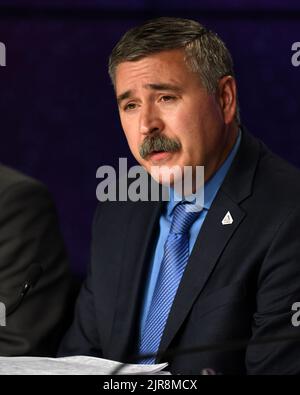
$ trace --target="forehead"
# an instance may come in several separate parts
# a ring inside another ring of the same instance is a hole
[[[146,86],[150,84],[169,83],[180,85],[186,85],[191,79],[195,78],[195,74],[188,67],[185,61],[185,52],[181,49],[177,50],[164,51],[151,55],[145,57],[137,61],[127,61],[120,63],[116,68],[115,81],[116,92],[118,96],[122,91],[130,89],[135,89],[141,86]]]

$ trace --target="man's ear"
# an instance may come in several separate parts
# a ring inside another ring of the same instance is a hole
[[[236,83],[234,78],[231,76],[223,76],[219,81],[218,98],[223,116],[225,124],[228,124],[234,121],[236,115],[237,103]]]

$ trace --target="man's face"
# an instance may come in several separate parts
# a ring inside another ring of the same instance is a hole
[[[115,85],[119,108],[121,123],[131,150],[137,161],[150,173],[151,166],[165,166],[169,168],[178,164],[182,170],[184,166],[205,166],[205,178],[211,175],[219,166],[227,155],[226,149],[229,142],[224,120],[224,112],[218,95],[209,94],[201,83],[199,75],[189,70],[184,60],[184,50],[171,50],[161,52],[136,61],[127,61],[118,65],[116,69]],[[173,142],[173,146],[167,144],[167,152],[151,152],[147,155],[141,155],[141,148],[150,137],[165,137]]]

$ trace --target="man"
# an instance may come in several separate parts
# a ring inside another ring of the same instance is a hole
[[[61,346],[60,355],[85,354],[128,362],[133,354],[159,353],[156,362],[168,360],[170,372],[182,374],[199,374],[203,369],[210,368],[221,374],[278,374],[300,372],[300,343],[293,340],[255,345],[246,343],[277,336],[297,336],[299,330],[291,324],[292,305],[300,299],[300,209],[299,205],[300,173],[277,157],[239,125],[237,91],[230,54],[218,36],[194,21],[174,18],[159,18],[127,32],[113,50],[110,60],[110,74],[115,88],[121,121],[130,149],[137,160],[150,174],[152,166],[205,167],[204,208],[194,216],[185,213],[188,201],[176,202],[172,193],[170,202],[108,202],[100,205],[95,217],[91,266],[77,304],[75,319]],[[229,345],[196,353],[180,354],[180,350],[217,344]],[[163,353],[172,349],[178,354],[164,358]],[[232,341],[242,341],[242,345],[235,349]],[[141,361],[153,363],[155,358]],[[160,173],[157,180],[163,182]]]
[[[52,199],[44,186],[40,183],[7,167],[0,165],[0,225],[1,229],[0,240],[0,301],[4,314],[0,327],[0,356],[21,356],[25,355],[44,356],[52,356],[56,354],[58,345],[70,319],[71,279],[64,246],[60,232],[55,208]]]

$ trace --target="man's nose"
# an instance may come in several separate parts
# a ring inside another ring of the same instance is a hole
[[[146,106],[141,110],[140,117],[140,131],[143,135],[147,135],[155,133],[159,133],[163,130],[164,126],[164,124],[160,116],[158,111],[155,110],[154,106]]]

